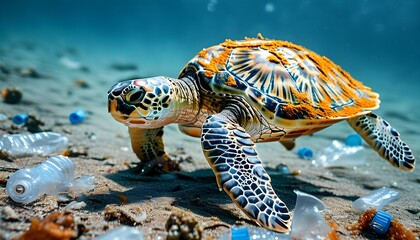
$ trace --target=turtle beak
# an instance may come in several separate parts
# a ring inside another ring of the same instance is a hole
[[[128,126],[133,126],[145,124],[147,121],[144,119],[139,118],[135,115],[137,115],[136,107],[132,105],[130,105],[126,103],[118,96],[108,100],[108,112],[111,113],[112,117],[119,122],[124,124]]]

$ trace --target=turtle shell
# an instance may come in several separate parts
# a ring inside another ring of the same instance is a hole
[[[298,45],[283,41],[260,38],[256,39],[252,38],[239,41],[228,40],[218,45],[200,51],[182,70],[179,78],[192,74],[198,80],[203,88],[211,91],[238,95],[243,97],[269,121],[273,124],[284,126],[290,125],[294,127],[306,125],[328,125],[343,119],[365,114],[379,107],[379,95],[352,77],[340,67],[327,58]]]

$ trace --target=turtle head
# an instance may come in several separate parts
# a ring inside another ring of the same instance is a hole
[[[108,110],[116,120],[130,127],[147,128],[156,128],[168,124],[174,112],[172,108],[171,97],[173,93],[173,86],[170,79],[166,77],[155,77],[151,78],[138,79],[122,81],[115,84],[108,90]]]

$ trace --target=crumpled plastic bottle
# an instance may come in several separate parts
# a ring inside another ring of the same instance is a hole
[[[362,165],[366,164],[366,158],[365,154],[364,147],[360,145],[356,146],[349,146],[342,143],[340,141],[334,140],[328,146],[323,149],[319,150],[315,156],[314,160],[312,162],[315,166],[320,167],[353,167]]]
[[[360,198],[359,198],[352,203],[353,208],[361,211],[365,211],[371,208],[374,208],[378,210],[378,211],[382,209],[382,207],[391,202],[396,200],[399,196],[399,192],[386,187],[381,188],[373,191],[369,194]]]
[[[46,154],[50,154],[64,149],[67,145],[68,141],[67,137],[63,136],[60,134],[52,132],[39,132],[41,133],[29,134],[31,133],[15,134],[5,134],[0,137],[0,151],[6,152],[9,156],[18,157],[37,155]]]
[[[42,195],[47,194],[52,195],[69,190],[69,188],[75,188],[77,193],[84,192],[94,188],[93,177],[91,176],[83,178],[75,179],[75,167],[73,161],[64,156],[56,156],[48,159],[42,163],[32,168],[26,169],[20,169],[10,176],[7,182],[6,191],[13,201],[20,203],[26,204],[34,201]]]

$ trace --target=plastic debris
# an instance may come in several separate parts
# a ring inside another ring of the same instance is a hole
[[[82,123],[86,116],[86,111],[80,109],[78,110],[77,110],[73,112],[69,115],[69,121],[73,124],[77,124]]]
[[[66,67],[70,69],[77,70],[82,69],[82,64],[66,56],[62,56],[59,60],[60,63]]]
[[[32,155],[49,154],[63,150],[66,146],[68,142],[68,138],[60,134],[52,132],[42,132],[40,133],[30,134],[26,133],[20,134],[6,134],[0,137],[0,149],[5,152],[9,155],[15,157],[30,156]]]
[[[69,210],[79,210],[85,207],[86,205],[87,204],[83,201],[79,202],[75,201],[73,201],[71,202],[64,207],[64,209]]]
[[[355,133],[348,135],[345,139],[345,144],[348,146],[360,146],[362,143],[362,139],[360,135],[356,133]]]
[[[25,123],[26,123],[26,122],[28,118],[28,114],[24,113],[18,113],[20,114],[16,114],[12,119],[12,122],[18,125]]]
[[[382,211],[378,211],[375,215],[373,219],[370,224],[370,228],[375,231],[375,233],[382,235],[387,233],[388,230],[390,226],[392,219],[392,215],[388,213]]]
[[[307,147],[302,147],[297,150],[297,154],[298,154],[300,158],[305,159],[312,159],[313,155],[313,150],[311,148]]]
[[[297,194],[297,198],[294,213],[293,215],[291,237],[293,239],[322,239],[327,237],[332,230],[328,224],[325,219],[320,213],[325,207],[324,203],[319,199],[309,194],[299,191],[295,190],[294,192]]]
[[[52,195],[69,190],[70,186],[78,189],[81,193],[80,189],[92,189],[94,185],[87,187],[85,181],[73,182],[75,168],[73,163],[69,158],[62,156],[56,156],[48,159],[42,163],[30,169],[20,169],[10,176],[7,182],[6,191],[13,201],[25,204],[32,202],[44,194]],[[84,183],[78,186],[79,182]]]
[[[87,192],[94,189],[95,185],[94,178],[95,180],[94,176],[87,175],[83,175],[78,178],[76,178],[70,182],[69,186],[69,191],[77,195]]]
[[[315,156],[314,160],[312,162],[315,166],[320,167],[351,167],[358,166],[366,164],[366,160],[364,148],[363,146],[348,146],[336,140],[335,140],[325,148],[320,150]]]
[[[386,187],[382,187],[382,188],[376,190],[367,195],[360,198],[356,200],[352,203],[352,207],[357,210],[364,211],[368,210],[370,208],[376,208],[377,210],[381,210],[383,206],[397,199],[399,195],[399,192]]]
[[[136,228],[132,227],[122,226],[124,227],[117,228],[109,231],[103,235],[94,238],[94,240],[119,240],[132,239],[141,240],[145,239],[143,232]]]
[[[277,240],[290,240],[290,235],[288,235],[272,231],[262,227],[255,227],[252,226],[248,227],[233,227],[232,229],[225,232],[217,239],[221,240],[225,240],[227,239],[236,240],[252,240],[256,239]]]
[[[250,240],[250,235],[249,231],[247,227],[233,227],[231,231],[232,238],[230,239],[235,240]]]
[[[347,230],[350,230],[352,235],[361,235],[365,233],[373,234],[371,233],[374,232],[379,235],[382,235],[380,239],[393,239],[416,240],[414,233],[407,229],[396,219],[391,219],[389,228],[386,232],[382,234],[386,227],[386,222],[383,222],[384,225],[380,226],[377,222],[373,224],[378,226],[372,226],[372,223],[377,215],[378,210],[371,208],[361,214],[356,224],[354,225],[346,226]],[[384,221],[390,217],[388,216],[382,216]],[[372,227],[377,228],[376,232]],[[383,231],[378,229],[380,228],[384,230]]]
[[[52,157],[35,167],[30,169],[21,169],[11,175],[7,182],[6,189],[10,197],[15,201],[21,203],[29,203],[36,200],[41,194],[55,194],[65,190],[70,182],[74,177],[74,165],[72,161],[66,157],[62,156],[55,156],[57,157]]]

